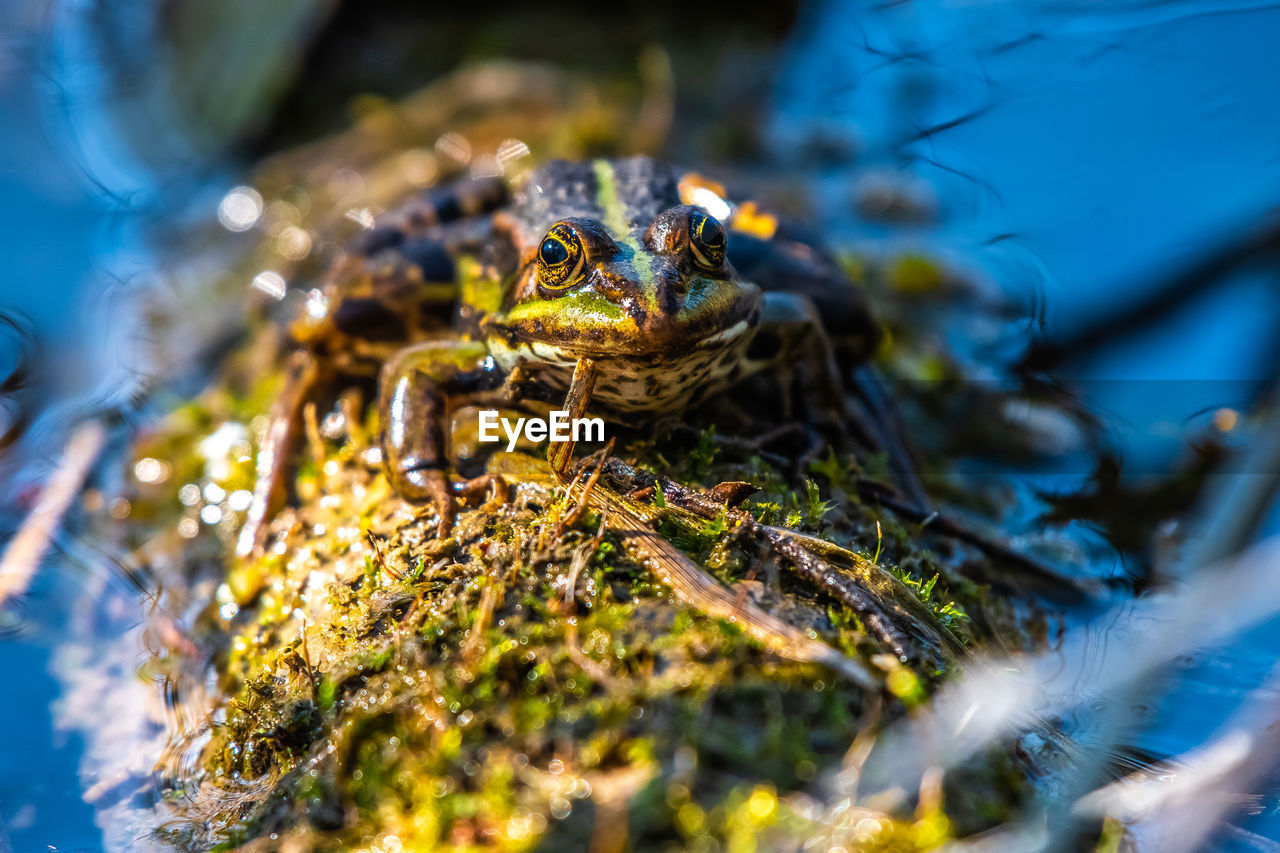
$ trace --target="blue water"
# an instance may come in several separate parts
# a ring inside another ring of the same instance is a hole
[[[868,162],[928,183],[939,196],[939,224],[897,240],[929,247],[986,273],[994,286],[1036,308],[1041,333],[1065,333],[1134,298],[1271,214],[1280,204],[1280,111],[1270,108],[1280,76],[1280,8],[1245,2],[1079,4],[1047,2],[889,3],[830,2],[809,6],[779,85],[775,140],[786,151],[806,125],[854,140]],[[1106,418],[1133,471],[1160,471],[1177,455],[1198,412],[1239,403],[1253,380],[1273,375],[1280,324],[1280,265],[1242,270],[1155,327],[1059,368]],[[1225,648],[1207,650],[1178,672],[1168,693],[1134,709],[1130,742],[1157,755],[1179,755],[1220,728],[1242,701],[1272,676],[1279,622],[1258,627]],[[1280,805],[1271,794],[1245,828],[1280,840]],[[830,192],[828,218],[836,221],[848,195]],[[1262,536],[1280,535],[1280,507],[1264,525]],[[844,187],[853,168],[834,171],[831,183]]]
[[[70,142],[49,126],[56,121],[54,94],[43,68],[45,43],[41,33],[22,30],[22,4],[8,5],[0,13],[0,194],[0,310],[27,318],[44,352],[63,365],[85,355],[78,345],[89,318],[79,317],[84,290],[93,280],[100,233],[110,219],[110,208],[76,165]],[[81,755],[77,738],[53,731],[50,708],[61,692],[49,668],[64,603],[50,593],[50,584],[42,578],[23,602],[24,631],[0,640],[0,665],[10,680],[0,707],[0,730],[6,734],[0,753],[0,851],[97,849],[101,843],[90,806],[83,802],[78,770]],[[46,361],[50,369],[40,395],[44,403],[88,392],[92,387]],[[11,336],[0,347],[0,370],[12,368],[16,343]],[[6,505],[0,521],[9,530],[19,520],[15,508]]]
[[[1280,9],[1261,2],[820,2],[807,5],[783,51],[770,103],[769,138],[778,159],[800,163],[814,175],[816,206],[836,240],[874,248],[917,246],[937,254],[1028,308],[1027,331],[1062,335],[1135,298],[1257,222],[1280,203],[1280,117],[1275,95],[1280,76]],[[86,45],[90,22],[77,5],[17,0],[0,11],[0,310],[25,317],[41,347],[42,373],[30,401],[46,413],[85,397],[100,399],[131,365],[109,306],[148,265],[136,235],[155,209],[168,173],[131,153],[110,122],[118,107]],[[1103,415],[1134,471],[1159,471],[1171,461],[1206,410],[1243,404],[1244,381],[1271,375],[1280,316],[1280,269],[1244,269],[1170,318],[1060,369]],[[60,689],[50,670],[69,595],[83,577],[55,555],[25,603],[25,630],[0,642],[4,671],[30,673],[0,706],[0,850],[100,848],[92,810],[81,801],[80,743],[53,728],[48,709]],[[1258,628],[1231,648],[1207,653],[1179,674],[1178,687],[1143,713],[1134,741],[1159,754],[1180,754],[1208,735],[1270,672],[1280,624]],[[937,219],[926,226],[889,228],[851,216],[848,187],[870,170],[917,181],[937,198]],[[28,481],[57,453],[57,431],[35,431],[22,460]],[[816,136],[858,155],[814,164],[803,152]],[[1280,840],[1280,819],[1262,816],[1246,824],[1253,831]],[[20,508],[10,501],[0,513],[0,525],[15,526]],[[0,347],[0,369],[12,362],[13,347]],[[1280,510],[1263,533],[1280,534]],[[211,173],[226,165],[209,156],[203,166]]]
[[[808,123],[836,126],[861,142],[862,163],[877,162],[927,181],[941,198],[942,224],[926,237],[993,275],[998,285],[1042,299],[1047,332],[1070,329],[1110,305],[1139,295],[1169,272],[1280,204],[1280,113],[1270,108],[1280,70],[1274,38],[1280,30],[1280,10],[1256,3],[1074,4],[1043,2],[943,3],[847,3],[814,4],[806,16],[778,91],[777,124],[791,133]],[[1117,357],[1082,370],[1088,376],[1228,379],[1257,376],[1258,333],[1267,331],[1277,305],[1275,291],[1253,288],[1209,309],[1199,335],[1182,324]],[[1236,311],[1242,297],[1258,310]]]

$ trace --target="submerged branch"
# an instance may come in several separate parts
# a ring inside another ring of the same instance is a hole
[[[1280,251],[1280,218],[1273,213],[1251,230],[1246,230],[1236,239],[1217,248],[1191,263],[1182,267],[1158,286],[1142,289],[1143,296],[1119,307],[1082,329],[1054,338],[1042,339],[1029,348],[1020,365],[1024,371],[1047,371],[1073,358],[1096,353],[1099,348],[1149,326],[1174,314],[1228,275],[1246,264]]]

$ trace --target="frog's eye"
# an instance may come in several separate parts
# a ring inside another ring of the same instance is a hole
[[[585,253],[581,239],[575,229],[567,223],[562,222],[555,225],[550,229],[539,246],[537,255],[538,271],[537,276],[539,285],[543,290],[555,293],[566,289],[574,284],[581,274],[584,264]]]
[[[727,240],[724,227],[717,219],[706,214],[699,210],[695,210],[690,214],[689,225],[689,241],[693,256],[698,265],[709,270],[718,270],[724,265]]]

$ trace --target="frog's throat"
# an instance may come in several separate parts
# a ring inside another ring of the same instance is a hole
[[[754,337],[754,324],[742,321],[696,341],[651,353],[615,352],[585,352],[575,345],[539,340],[511,340],[496,336],[490,341],[489,348],[496,362],[505,370],[522,369],[552,390],[562,391],[570,387],[578,365],[584,360],[592,362],[595,368],[591,402],[593,410],[622,415],[647,416],[680,411],[727,387],[748,368],[746,353]]]

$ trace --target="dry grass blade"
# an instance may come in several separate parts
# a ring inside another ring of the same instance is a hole
[[[70,437],[58,467],[50,478],[37,503],[17,533],[10,541],[0,561],[0,605],[26,591],[66,512],[99,454],[106,440],[106,429],[100,421],[88,421],[77,427]]]
[[[1091,793],[1077,802],[1076,811],[1099,818],[1109,816],[1120,819],[1143,849],[1173,852],[1197,850],[1246,803],[1248,795],[1273,771],[1280,756],[1280,705],[1275,698],[1280,690],[1280,670],[1276,671],[1247,707],[1240,711],[1217,738],[1157,768],[1143,769]]]

